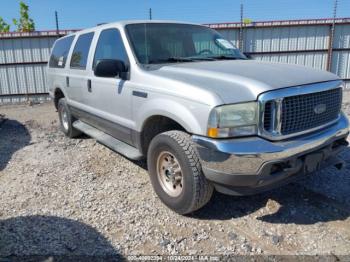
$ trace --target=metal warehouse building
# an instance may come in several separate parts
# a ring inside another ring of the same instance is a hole
[[[346,89],[350,90],[350,18],[340,18],[335,20],[330,19],[299,20],[256,22],[245,25],[238,23],[231,23],[209,24],[209,26],[217,30],[245,52],[250,53],[253,58],[259,60],[299,64],[334,72],[346,82]],[[21,33],[12,33],[0,34],[0,104],[21,102],[30,99],[43,100],[48,99],[45,70],[46,65],[52,45],[59,36],[65,35],[74,31],[47,31],[45,32]]]
[[[333,72],[345,81],[347,89],[350,89],[350,18],[342,18],[334,20],[330,19],[301,20],[273,21],[252,23],[246,26],[240,31],[241,24],[237,23],[232,23],[210,24],[209,26],[217,30],[228,39],[232,41],[236,46],[240,46],[242,51],[250,54],[254,59],[266,61],[299,64]],[[240,33],[242,33],[242,39],[240,42]],[[335,30],[332,34],[332,26]]]
[[[43,100],[48,99],[48,91],[46,83],[46,72],[45,70],[51,49],[55,40],[59,37],[72,32],[72,31],[47,31],[43,32],[19,33],[12,33],[0,34],[0,104],[15,103],[26,101],[30,99],[39,100]]]

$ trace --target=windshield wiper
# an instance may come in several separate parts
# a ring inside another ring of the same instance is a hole
[[[217,60],[241,60],[239,59],[245,60],[245,58],[241,57],[237,57],[225,55],[219,55],[215,56],[210,56],[207,58],[211,58]]]
[[[158,59],[150,60],[149,63],[150,64],[164,63],[175,62],[186,62],[203,61],[213,61],[217,60],[217,57],[198,57],[194,56],[192,57],[171,57],[162,59]]]
[[[196,57],[198,56],[195,56],[191,57],[187,57],[193,60],[206,61],[211,61],[215,60],[215,58],[209,57],[198,57],[200,56]]]
[[[168,57],[170,58],[158,59],[151,60],[150,59],[149,64],[161,63],[174,62],[191,62],[195,60],[191,58],[181,57]]]

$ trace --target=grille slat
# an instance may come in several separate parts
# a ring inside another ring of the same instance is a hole
[[[272,126],[272,103],[274,102],[270,101],[265,104],[264,115],[264,129],[267,130],[271,130]]]
[[[285,97],[282,102],[281,125],[280,134],[283,136],[301,132],[321,126],[338,119],[341,110],[342,94],[342,88],[337,88],[335,89],[313,93],[300,95]],[[273,100],[265,103],[264,114],[264,123],[263,128],[268,132],[272,132],[271,127],[273,111],[274,110],[272,106]],[[326,111],[316,114],[315,108],[321,105],[326,107]]]

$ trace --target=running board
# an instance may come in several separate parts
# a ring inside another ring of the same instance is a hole
[[[142,155],[137,148],[131,146],[117,139],[94,127],[79,120],[78,120],[73,123],[73,127],[93,138],[95,139],[102,144],[119,153],[125,156],[130,159],[137,160],[139,160],[144,157]]]

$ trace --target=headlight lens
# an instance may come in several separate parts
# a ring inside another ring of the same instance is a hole
[[[250,102],[246,103],[220,106],[213,109],[210,115],[208,123],[208,129],[207,134],[209,137],[220,138],[227,137],[244,136],[253,135],[257,133],[257,127],[258,115],[257,102]]]

